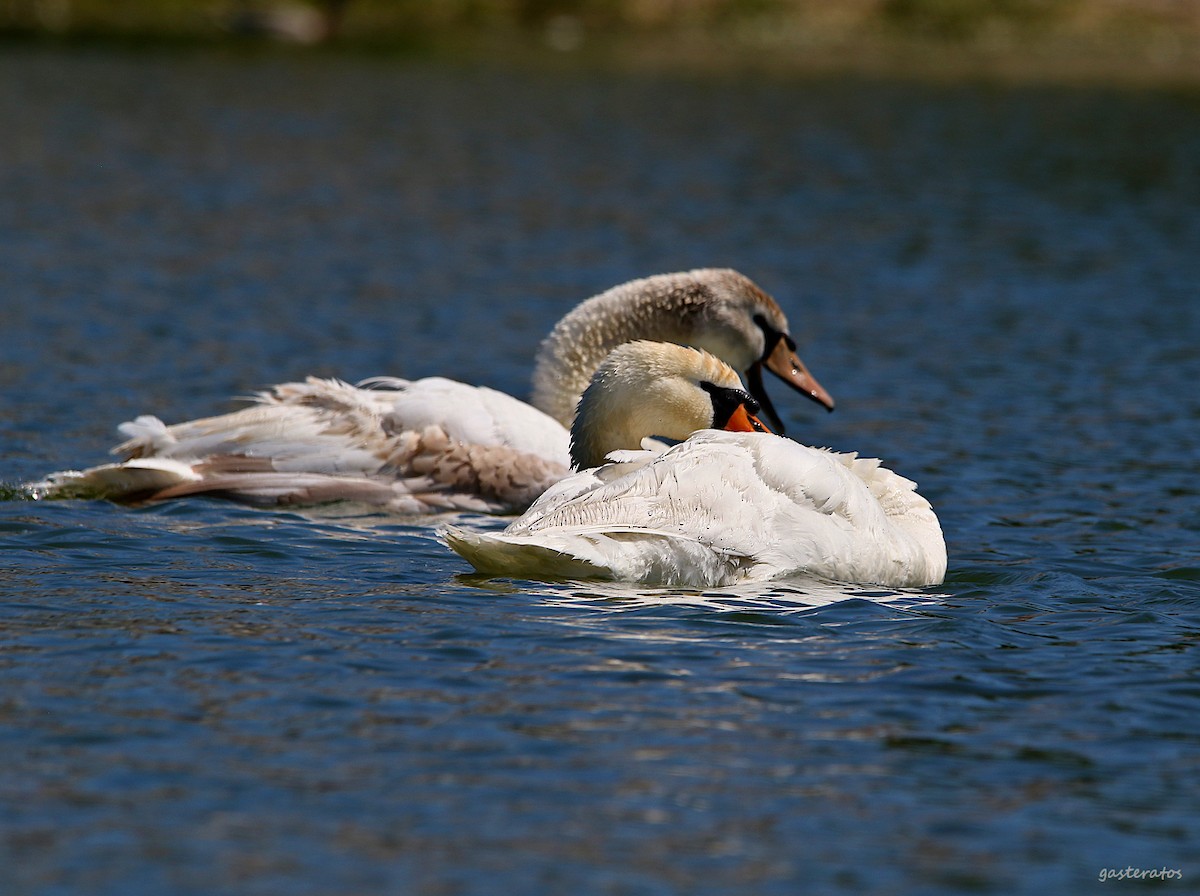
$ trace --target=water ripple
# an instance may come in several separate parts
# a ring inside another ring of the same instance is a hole
[[[1200,305],[1194,300],[1200,245],[1200,122],[1189,94],[828,79],[683,78],[505,71],[331,55],[118,54],[10,47],[0,68],[0,191],[2,482],[0,510],[0,786],[9,797],[0,826],[0,862],[12,893],[486,893],[689,893],[1082,893],[1109,864],[1196,869],[1200,687],[1195,458],[1200,455]],[[225,397],[305,375],[448,374],[524,395],[530,359],[549,325],[579,298],[635,276],[705,264],[735,264],[780,298],[808,362],[840,399],[832,416],[780,399],[788,430],[807,442],[878,455],[922,484],[948,534],[951,570],[943,587],[910,593],[801,580],[705,591],[478,579],[436,539],[436,525],[344,507],[273,513],[209,500],[141,507],[26,500],[14,484],[102,460],[116,423],[147,411],[175,421],[222,411]]]

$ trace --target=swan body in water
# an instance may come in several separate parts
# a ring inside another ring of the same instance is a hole
[[[451,527],[445,533],[448,545],[483,573],[528,578],[603,578],[649,585],[713,587],[802,575],[844,582],[915,588],[942,582],[947,567],[946,549],[940,525],[929,503],[916,492],[914,483],[882,467],[879,461],[808,447],[766,431],[754,415],[758,408],[733,369],[705,351],[645,341],[618,346],[598,369],[580,403],[572,431],[572,458],[581,471],[559,481],[502,532],[477,532]],[[681,440],[669,448],[651,437]]]
[[[119,427],[126,440],[114,449],[124,460],[83,470],[56,473],[28,487],[35,496],[103,498],[119,501],[156,501],[205,493],[270,506],[355,501],[406,514],[463,510],[499,513],[519,512],[570,471],[568,427],[580,396],[598,365],[613,347],[640,338],[704,347],[744,372],[768,417],[778,422],[762,384],[762,370],[767,368],[797,390],[831,409],[834,402],[798,359],[785,315],[775,301],[746,277],[730,269],[701,269],[634,280],[587,300],[562,319],[541,346],[535,366],[532,406],[495,390],[438,377],[416,379],[379,378],[354,386],[335,380],[315,379],[278,385],[257,395],[251,406],[226,414],[170,425],[146,415]]]

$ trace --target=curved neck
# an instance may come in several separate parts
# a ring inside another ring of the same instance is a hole
[[[570,450],[573,469],[581,470],[596,467],[605,463],[608,455],[613,451],[639,449],[643,439],[653,435],[666,435],[655,431],[655,426],[637,414],[622,413],[617,405],[610,400],[580,405],[580,411],[571,430]]]
[[[674,343],[687,343],[691,337],[694,312],[681,295],[645,290],[638,281],[608,291],[584,302],[560,321],[541,345],[535,367],[531,403],[569,428],[575,416],[575,410],[595,371],[613,348],[636,339],[644,339]]]

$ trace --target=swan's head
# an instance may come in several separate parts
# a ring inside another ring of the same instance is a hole
[[[796,344],[790,333],[787,318],[775,300],[748,278],[733,270],[705,270],[691,272],[687,276],[696,278],[702,300],[697,302],[689,315],[692,334],[685,342],[710,352],[744,373],[751,393],[760,403],[763,414],[777,432],[784,433],[784,427],[763,384],[762,372],[765,368],[793,388],[832,412],[835,405],[833,398],[808,370],[796,353]]]
[[[681,441],[698,430],[715,428],[737,431],[769,431],[755,416],[760,404],[747,392],[734,369],[708,352],[668,343],[637,341],[618,346],[602,362],[582,396],[571,433],[572,462],[578,470],[600,465],[609,451],[639,448],[644,438],[654,436]]]
[[[769,370],[793,388],[832,411],[834,400],[800,361],[785,316],[776,301],[744,275],[730,269],[700,269],[687,272],[659,275],[623,284],[586,301],[560,321],[542,346],[534,376],[534,404],[566,424],[570,422],[580,394],[607,353],[622,343],[640,339],[674,343],[704,349],[745,374],[750,390],[776,432],[784,430],[763,386],[762,370]]]

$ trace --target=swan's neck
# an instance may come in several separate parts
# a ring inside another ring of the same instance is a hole
[[[765,306],[778,307],[746,277],[730,270],[709,270],[649,277],[618,286],[587,300],[562,319],[541,345],[534,373],[532,404],[569,428],[577,405],[596,369],[613,348],[636,339],[700,347],[728,361],[736,370],[746,370],[762,352],[761,335],[755,332],[737,332],[739,317],[725,310],[733,296],[753,295]]]
[[[653,296],[631,292],[622,294],[621,301],[614,301],[611,291],[585,302],[560,322],[542,344],[534,372],[532,404],[569,427],[575,417],[575,410],[595,371],[614,347],[636,339],[650,339],[663,342],[684,343],[688,340],[689,328],[680,310],[666,307]]]
[[[650,419],[638,409],[621,408],[607,401],[585,408],[581,403],[580,412],[572,428],[570,448],[573,468],[586,469],[602,465],[611,452],[624,449],[636,449],[640,447],[643,439],[655,435],[669,435],[662,430],[662,419]],[[688,432],[671,438],[686,438],[698,426]]]

